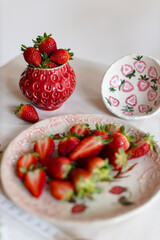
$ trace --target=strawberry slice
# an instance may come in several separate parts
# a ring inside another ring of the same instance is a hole
[[[71,127],[70,131],[71,135],[82,138],[88,135],[89,135],[89,124],[85,123],[78,123],[80,124],[76,124]]]
[[[72,165],[71,167],[71,163],[70,159],[67,158],[63,156],[58,156],[60,157],[53,157],[48,160],[47,169],[47,174],[51,177],[61,179],[63,179],[67,177],[69,172],[70,172]]]
[[[70,153],[69,157],[72,161],[76,161],[78,159],[87,157],[94,156],[98,154],[99,154],[102,149],[104,145],[105,144],[109,143],[111,140],[109,139],[103,140],[101,136],[87,136],[89,137],[85,137],[76,147],[73,151],[73,152]]]
[[[51,180],[50,183],[51,194],[58,200],[64,200],[68,201],[72,198],[74,191],[74,189],[72,183],[68,181],[64,180],[54,179],[55,180]]]
[[[93,192],[94,193],[98,193],[100,191],[99,189],[95,187],[95,180],[89,172],[85,170],[80,168],[75,168],[77,169],[73,169],[70,174],[70,179],[73,184],[73,185],[78,197],[81,198],[83,198],[85,196],[92,197]]]
[[[46,176],[45,172],[41,169],[35,169],[35,170],[27,172],[24,179],[24,183],[29,192],[35,197],[37,198],[41,195],[46,183]]]
[[[105,180],[110,181],[113,179],[110,173],[113,168],[112,166],[108,164],[108,159],[105,159],[105,160],[97,156],[92,156],[94,157],[89,157],[82,160],[81,159],[84,169],[91,173],[91,174],[95,176],[95,179],[103,181]]]
[[[31,166],[32,168],[36,166],[38,162],[37,157],[38,159],[38,154],[36,153],[27,153],[25,154],[24,154],[21,156],[20,157],[17,161],[16,166],[17,171],[17,175],[20,179],[24,179],[24,177],[26,173],[27,169],[28,171]]]
[[[70,153],[71,153],[80,142],[80,141],[77,137],[71,136],[67,136],[69,137],[64,137],[63,139],[59,141],[58,148],[58,152],[60,156],[68,156],[69,154]]]
[[[135,146],[129,148],[128,152],[127,150],[128,157],[129,155],[128,159],[131,159],[140,157],[146,154],[151,150],[157,151],[156,150],[156,148],[155,143],[157,143],[153,140],[154,136],[152,136],[148,133],[147,133],[144,138],[142,138],[138,140],[135,142]]]
[[[55,148],[55,144],[53,139],[52,138],[47,136],[48,137],[45,137],[41,139],[36,141],[34,145],[34,151],[38,153],[39,157],[39,159],[40,163],[44,166],[46,166],[48,159],[49,158],[51,157],[53,153]]]

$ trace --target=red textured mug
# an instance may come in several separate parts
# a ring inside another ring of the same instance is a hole
[[[30,100],[31,100],[34,105],[40,109],[45,110],[54,110],[60,108],[63,103],[68,99],[73,92],[75,88],[76,84],[76,79],[75,74],[72,68],[69,64],[68,61],[67,63],[61,66],[55,68],[49,69],[39,69],[28,67],[25,70],[22,74],[20,79],[19,86],[23,94]]]

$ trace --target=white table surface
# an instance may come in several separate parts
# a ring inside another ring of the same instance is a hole
[[[42,120],[54,116],[73,113],[88,113],[101,114],[107,116],[113,116],[106,108],[101,98],[100,88],[102,79],[107,67],[105,64],[101,64],[80,59],[76,59],[70,63],[75,71],[77,84],[74,92],[70,98],[66,101],[60,109],[53,111],[44,111],[37,109],[41,121]],[[29,103],[20,92],[18,84],[20,75],[26,66],[21,55],[0,69],[0,140],[1,145],[0,150],[3,150],[9,143],[13,139],[23,130],[32,125],[18,118],[14,113],[15,106],[19,105],[21,103]],[[2,236],[2,240],[26,240],[30,239],[39,240],[47,239],[52,240],[67,240],[72,239],[61,233],[57,229],[46,222],[23,212],[5,197],[0,190],[0,225],[0,231]],[[110,226],[95,235],[95,240],[113,240],[117,239],[122,240],[143,240],[159,240],[160,230],[159,224],[160,220],[160,199],[159,199],[143,212],[133,217],[119,223]],[[143,120],[130,121],[129,123],[143,131],[152,133],[160,145],[160,114],[153,117]]]

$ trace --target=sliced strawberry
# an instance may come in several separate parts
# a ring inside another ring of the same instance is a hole
[[[89,172],[83,169],[77,168],[72,170],[69,177],[74,186],[75,192],[76,190],[77,195],[79,198],[83,198],[85,196],[91,197],[93,193],[97,192],[100,190],[95,187],[95,181],[92,176]]]
[[[49,159],[47,166],[47,170],[46,170],[48,175],[53,178],[63,179],[67,177],[69,172],[70,172],[72,165],[71,167],[71,163],[70,159],[67,158],[63,156],[58,156],[60,157],[53,157]]]
[[[72,183],[68,181],[64,180],[55,179],[50,181],[50,187],[52,195],[58,200],[64,200],[68,201],[72,198],[74,191],[74,189]]]
[[[21,156],[20,157],[17,161],[16,165],[17,171],[17,175],[20,179],[24,179],[24,177],[26,173],[27,169],[28,171],[30,167],[34,168],[37,164],[38,162],[37,157],[38,159],[38,154],[34,153],[28,153],[24,154]]]
[[[100,124],[100,126],[97,122],[96,127],[96,129],[91,131],[91,134],[97,136],[101,136],[103,140],[104,139],[107,139],[109,135],[108,136],[109,125],[104,125]]]
[[[72,161],[76,161],[78,159],[87,157],[94,156],[98,154],[99,154],[102,149],[105,143],[106,144],[111,141],[107,139],[105,140],[103,140],[101,136],[89,136],[87,137],[86,137],[80,142],[69,156],[69,157]]]
[[[41,169],[35,169],[35,170],[27,172],[24,179],[24,183],[26,187],[33,196],[37,198],[41,195],[46,183],[46,176],[45,172]]]
[[[127,150],[128,158],[129,159],[131,159],[140,157],[146,154],[151,150],[157,151],[156,150],[156,148],[155,143],[157,143],[153,140],[154,136],[151,136],[151,135],[147,133],[144,138],[142,138],[138,140],[135,142],[135,146],[129,148],[128,152]]]
[[[60,156],[68,156],[75,148],[80,142],[80,141],[77,137],[71,136],[67,136],[69,137],[64,137],[63,139],[59,141],[58,148],[58,152]]]
[[[88,171],[96,177],[95,180],[97,177],[97,180],[102,180],[100,181],[106,180],[111,181],[113,179],[110,173],[113,168],[112,166],[108,164],[108,159],[105,159],[105,160],[97,156],[92,156],[94,157],[89,157],[82,160],[83,164],[83,168]]]
[[[44,166],[46,166],[48,159],[49,158],[51,157],[53,153],[55,148],[55,144],[53,139],[52,138],[47,136],[48,137],[45,137],[41,139],[36,141],[34,145],[34,151],[38,153],[39,157],[39,159],[40,163]]]
[[[70,131],[71,135],[83,138],[83,137],[87,137],[85,136],[89,135],[89,124],[85,123],[78,123],[80,124],[75,124],[75,125],[71,127]]]

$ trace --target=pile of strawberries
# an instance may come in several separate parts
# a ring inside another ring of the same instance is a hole
[[[54,68],[64,64],[69,60],[72,60],[74,55],[73,52],[70,52],[71,49],[61,49],[63,48],[57,49],[57,45],[55,40],[50,36],[52,36],[51,34],[47,35],[45,32],[43,36],[39,36],[35,39],[37,40],[32,40],[34,45],[32,46],[34,47],[26,47],[25,45],[21,45],[21,50],[23,53],[24,58],[27,63],[28,63],[30,67],[43,69]]]
[[[79,198],[81,199],[85,197],[92,198],[93,194],[101,192],[101,190],[95,185],[99,181],[112,181],[114,177],[113,171],[122,171],[127,168],[128,160],[140,157],[146,154],[152,149],[156,151],[155,143],[152,136],[147,134],[137,140],[135,136],[125,132],[125,126],[116,126],[112,124],[104,125],[96,124],[95,129],[90,129],[88,124],[84,123],[80,123],[72,126],[67,133],[59,133],[45,137],[35,142],[33,148],[34,153],[26,153],[19,158],[16,165],[17,175],[23,181],[25,186],[33,196],[38,198],[41,195],[47,181],[49,184],[51,193],[55,199],[60,200],[72,201]],[[55,142],[58,141],[57,143],[58,149],[55,149]],[[58,150],[58,154],[56,154],[56,150]]]

